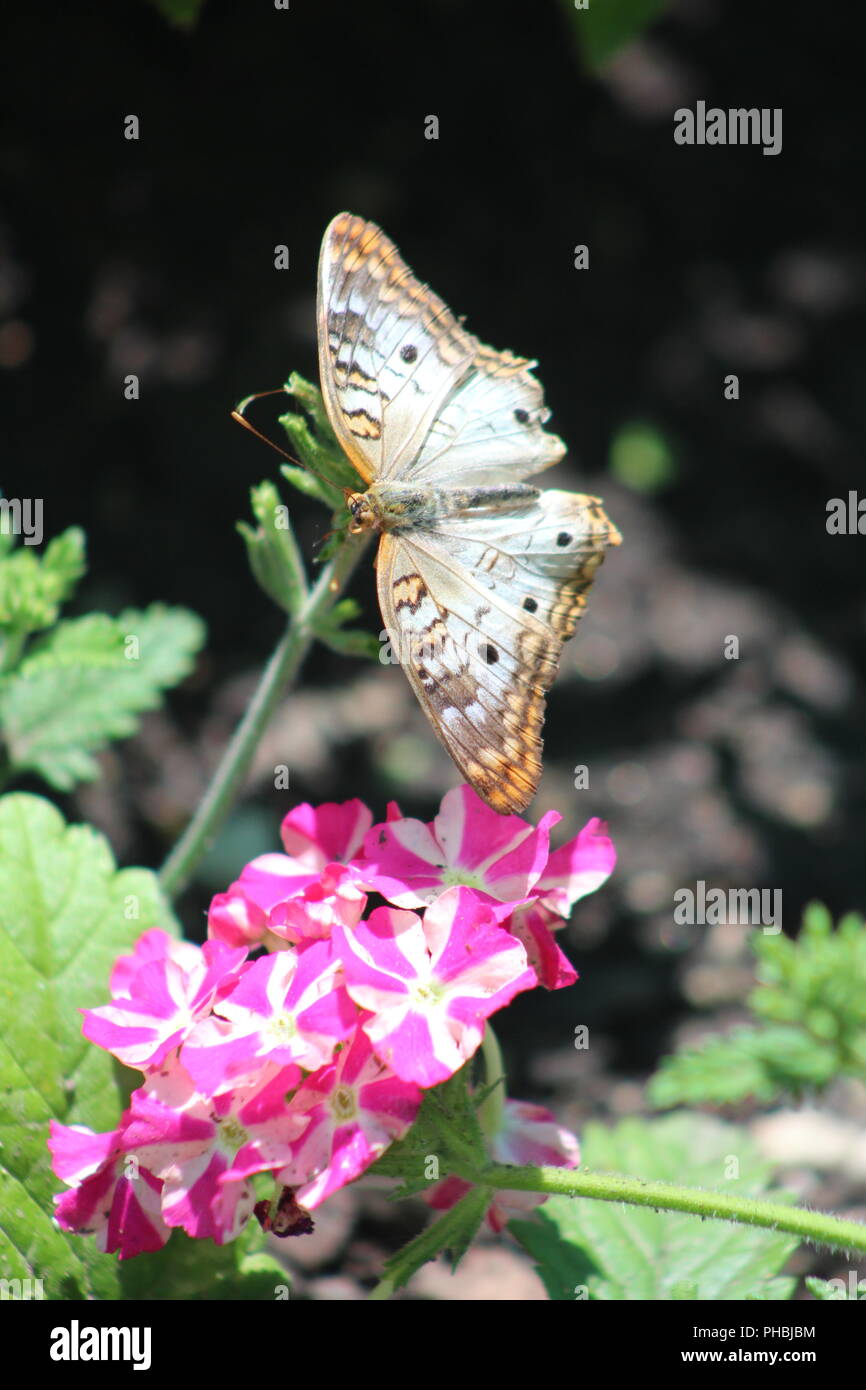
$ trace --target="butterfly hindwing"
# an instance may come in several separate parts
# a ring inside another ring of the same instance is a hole
[[[481,519],[471,513],[447,517],[434,525],[383,536],[378,565],[379,602],[394,651],[443,744],[468,780],[497,811],[521,811],[533,797],[540,777],[545,694],[557,674],[562,644],[572,634],[605,546],[620,540],[594,498],[567,493],[542,492],[526,507]]]
[[[450,557],[484,586],[508,599],[513,606],[547,625],[562,643],[572,636],[586,604],[586,596],[606,548],[620,543],[619,531],[610,523],[597,497],[550,489],[539,492],[529,508],[483,515],[476,513],[444,518],[436,523],[435,538]]]
[[[502,813],[522,809],[531,799],[540,776],[543,693],[555,673],[558,644],[541,630],[530,632],[527,640],[500,605],[489,605],[462,570],[454,570],[427,537],[403,533],[383,535],[376,566],[380,606],[393,649],[436,733],[465,778],[493,808]],[[483,631],[475,619],[486,608]],[[495,662],[485,662],[487,653],[495,653]],[[478,668],[482,662],[490,668],[482,674]]]

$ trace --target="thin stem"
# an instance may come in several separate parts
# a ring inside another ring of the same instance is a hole
[[[167,896],[176,896],[188,883],[196,867],[212,845],[227,816],[246,775],[256,747],[275,709],[291,681],[295,678],[315,639],[317,623],[334,605],[370,538],[367,533],[348,537],[335,556],[323,569],[313,589],[308,592],[266,665],[255,693],[225,751],[209,786],[186,829],[158,873],[161,885]]]
[[[506,1094],[506,1080],[504,1063],[496,1035],[488,1019],[487,1021],[481,1048],[484,1062],[485,1084],[492,1088],[478,1108],[478,1119],[483,1133],[489,1138],[499,1133],[503,1123]]]
[[[491,1165],[473,1178],[491,1188],[540,1192],[619,1202],[661,1210],[677,1211],[791,1233],[815,1243],[842,1250],[866,1252],[866,1224],[841,1219],[826,1214],[769,1201],[748,1199],[706,1190],[689,1188],[661,1182],[647,1182],[614,1174],[602,1174],[556,1167],[512,1167],[508,1165]]]

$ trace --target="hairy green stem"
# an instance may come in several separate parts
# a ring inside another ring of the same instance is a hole
[[[369,534],[348,537],[335,556],[323,569],[314,587],[305,596],[269,660],[253,697],[227,747],[205,794],[186,829],[160,870],[159,879],[164,892],[171,897],[176,896],[188,883],[196,867],[212,845],[228,814],[246,775],[257,745],[278,703],[297,674],[315,639],[317,624],[337,601],[369,538]]]
[[[617,1202],[663,1210],[686,1212],[696,1215],[791,1233],[811,1242],[846,1251],[866,1251],[866,1224],[845,1220],[822,1213],[771,1201],[748,1199],[703,1189],[696,1189],[660,1182],[647,1182],[619,1175],[553,1167],[516,1167],[494,1164],[471,1176],[467,1172],[460,1175],[492,1188],[539,1192]]]

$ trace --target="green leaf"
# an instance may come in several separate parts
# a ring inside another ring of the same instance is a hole
[[[824,1086],[836,1073],[836,1059],[832,1048],[816,1046],[815,1041],[794,1026],[768,1029],[741,1027],[722,1037],[710,1038],[697,1048],[685,1050],[665,1059],[649,1084],[650,1101],[660,1109],[682,1104],[731,1104],[748,1097],[764,1102],[774,1101],[784,1090],[799,1092],[805,1088]]]
[[[68,826],[53,805],[33,795],[13,794],[0,798],[0,981],[3,1027],[0,1049],[0,1207],[0,1277],[43,1278],[46,1298],[117,1297],[116,1260],[96,1251],[92,1241],[68,1235],[53,1226],[51,1194],[64,1188],[51,1172],[46,1142],[50,1117],[107,1132],[116,1125],[125,1099],[112,1058],[82,1039],[80,1009],[108,1002],[108,977],[114,961],[143,932],[157,924],[177,936],[177,927],[151,873],[138,869],[116,870],[108,843],[87,826]]]
[[[345,509],[342,489],[332,482],[326,470],[330,463],[330,456],[318,449],[306,421],[300,415],[288,414],[280,418],[295,452],[300,455],[305,466],[301,467],[291,464],[281,464],[281,473],[295,488],[303,494],[321,502],[334,514]]]
[[[316,636],[322,643],[340,654],[378,660],[382,650],[382,644],[374,634],[358,629],[345,629],[342,624],[358,616],[362,606],[354,599],[348,598],[337,603],[319,622],[316,628]]]
[[[472,1188],[454,1205],[415,1239],[405,1246],[386,1262],[383,1275],[392,1290],[403,1287],[418,1269],[444,1251],[448,1251],[451,1256],[452,1267],[456,1267],[475,1237],[493,1195],[491,1191],[480,1186]]]
[[[28,545],[8,551],[0,557],[0,632],[23,634],[49,627],[56,621],[62,604],[72,593],[85,570],[85,536],[79,528],[71,528],[50,542],[40,556]],[[9,662],[4,662],[5,669],[9,669]]]
[[[295,398],[312,421],[316,433],[323,446],[327,448],[336,455],[340,454],[340,448],[330,422],[321,392],[315,385],[296,373],[291,373],[285,385],[286,392]]]
[[[376,661],[381,650],[381,642],[372,634],[359,629],[341,630],[330,630],[326,628],[317,630],[316,635],[323,644],[339,654]]]
[[[807,1288],[818,1301],[860,1301],[866,1294],[866,1281],[856,1281],[854,1289],[842,1279],[836,1279],[828,1281],[817,1277],[807,1276],[804,1281]]]
[[[331,427],[320,390],[293,372],[286,386],[287,391],[297,400],[312,423],[315,433],[311,433],[307,420],[296,413],[287,413],[280,420],[302,462],[324,477],[336,495],[337,504],[342,506],[342,489],[346,487],[354,491],[359,487],[359,477],[347,458]]]
[[[464,1067],[447,1081],[425,1091],[421,1106],[415,1121],[405,1137],[391,1145],[373,1167],[379,1175],[399,1176],[404,1180],[396,1198],[428,1190],[432,1183],[460,1168],[464,1172],[482,1172],[488,1161],[484,1138],[478,1119],[479,1097],[468,1090],[468,1067]]]
[[[798,1243],[795,1237],[721,1221],[704,1221],[697,1239],[694,1215],[656,1211],[624,1204],[554,1197],[541,1207],[535,1220],[510,1222],[509,1229],[537,1261],[538,1271],[553,1300],[658,1301],[681,1300],[725,1301],[764,1296],[772,1279],[775,1298],[790,1299],[797,1281],[775,1277]],[[706,1116],[678,1115],[648,1122],[632,1118],[612,1130],[589,1124],[582,1139],[583,1167],[594,1170],[639,1173],[645,1180],[682,1182],[686,1174],[689,1185],[749,1198],[765,1194],[772,1171],[743,1131]],[[739,1177],[726,1178],[736,1157]]]
[[[273,1257],[263,1250],[252,1254],[244,1254],[246,1230],[239,1240],[220,1247],[209,1240],[191,1238],[179,1229],[162,1250],[141,1255],[122,1264],[118,1274],[124,1300],[173,1301],[189,1303],[207,1301],[261,1301],[290,1296],[291,1276]],[[246,1228],[260,1245],[264,1238],[257,1224],[253,1222]]]
[[[58,790],[67,790],[78,781],[93,779],[99,771],[92,755],[110,740],[131,735],[137,726],[137,715],[160,704],[161,692],[181,680],[192,667],[194,655],[204,640],[204,626],[193,613],[156,604],[144,611],[128,610],[114,620],[99,614],[60,623],[52,632],[34,644],[16,672],[0,681],[0,721],[13,772],[33,770]]]
[[[839,1075],[862,1077],[866,1069],[866,930],[859,914],[847,914],[834,930],[830,914],[820,904],[812,904],[805,910],[802,927],[796,941],[779,934],[756,934],[753,939],[759,985],[748,1000],[760,1026],[738,1029],[723,1037],[710,1037],[699,1047],[666,1059],[650,1084],[652,1103],[661,1107],[684,1103],[730,1103],[750,1096],[762,1101],[776,1100],[785,1090],[797,1095],[809,1088],[823,1088]]]
[[[307,593],[307,584],[303,560],[292,529],[288,509],[281,501],[279,493],[274,484],[266,481],[251,490],[252,509],[259,523],[258,528],[254,530],[245,523],[238,523],[238,528],[245,542],[251,567],[257,581],[267,594],[287,613],[296,613]]]
[[[754,949],[758,960],[759,988],[750,996],[750,1005],[759,1016],[772,1022],[797,1022],[815,1032],[821,1039],[835,1038],[841,1065],[847,1053],[857,1052],[866,1035],[866,933],[862,917],[852,913],[842,918],[834,931],[827,912],[814,904],[807,909],[798,939],[793,941],[781,934],[757,938]]]
[[[590,68],[600,69],[643,32],[664,11],[666,0],[586,0],[586,4],[579,7],[574,0],[561,0],[571,21],[580,47]]]

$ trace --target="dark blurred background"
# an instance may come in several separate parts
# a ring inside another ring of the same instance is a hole
[[[575,990],[521,997],[502,1022],[514,1093],[553,1099],[575,1119],[636,1108],[638,1079],[690,1028],[735,1021],[751,981],[745,929],[674,926],[673,891],[696,884],[782,889],[786,931],[813,897],[837,911],[864,907],[864,537],[827,535],[827,500],[866,487],[861,451],[865,402],[862,58],[858,44],[808,4],[748,6],[717,0],[610,6],[622,29],[604,25],[605,5],[420,2],[414,5],[207,2],[195,27],[183,32],[145,1],[22,7],[4,16],[0,340],[4,494],[44,497],[46,537],[75,522],[87,528],[91,565],[76,610],[163,600],[195,609],[210,632],[197,672],[132,739],[102,756],[103,778],[60,801],[66,814],[103,827],[122,863],[159,864],[189,816],[281,630],[281,616],[254,584],[234,522],[248,514],[248,487],[278,473],[278,458],[229,419],[236,400],[299,372],[315,380],[315,267],[323,227],[342,208],[379,220],[411,264],[484,341],[534,357],[569,457],[548,482],[600,493],[625,542],[606,562],[548,705],[546,774],[531,816],[557,806],[564,839],[595,814],[608,818],[620,858],[612,883],[578,908],[565,943],[583,978]],[[261,747],[245,798],[179,910],[188,933],[201,937],[207,901],[255,854],[277,846],[279,818],[294,801],[364,797],[381,817],[388,799],[428,819],[455,776],[397,668],[355,663],[317,648]],[[696,104],[783,108],[783,149],[775,158],[754,147],[683,147],[673,142],[673,111]],[[285,488],[305,554],[311,558],[328,525],[323,511]],[[370,631],[380,631],[370,565],[354,583]],[[255,406],[254,423],[278,440],[279,397]],[[576,1063],[570,1039],[578,1022],[590,1024],[594,1047]],[[290,766],[291,792],[273,791],[274,764]],[[140,374],[141,400],[124,400],[123,377]],[[290,270],[274,270],[273,247],[288,244]],[[123,139],[126,115],[140,117],[140,140]],[[574,269],[575,245],[589,246],[589,269]],[[739,400],[725,400],[724,378],[739,376]],[[575,790],[573,768],[587,765],[590,788]],[[439,117],[439,140],[424,139],[429,114]],[[739,638],[739,660],[723,656],[729,635]]]

